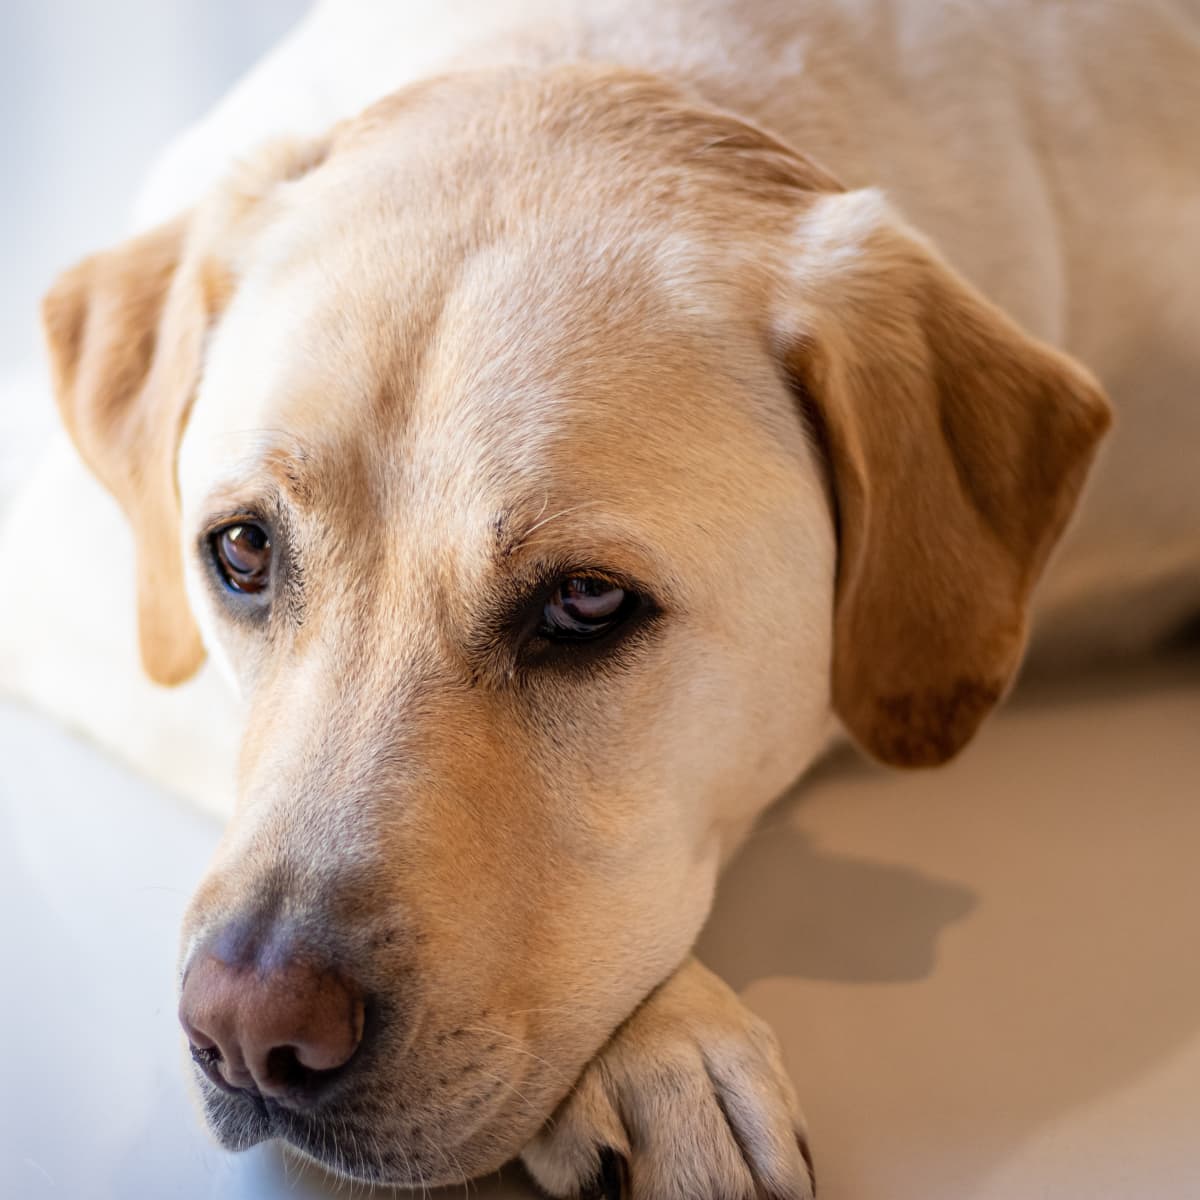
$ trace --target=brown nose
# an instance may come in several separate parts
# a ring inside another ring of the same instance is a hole
[[[212,1081],[237,1089],[257,1089],[261,1094],[285,1101],[310,1101],[336,1070],[351,1059],[363,1035],[364,1005],[356,989],[335,971],[318,969],[297,960],[274,960],[269,966],[256,961],[228,963],[210,951],[203,951],[188,972],[181,994],[179,1017],[191,1044],[193,1056]]]

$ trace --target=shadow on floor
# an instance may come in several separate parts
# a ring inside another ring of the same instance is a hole
[[[964,918],[977,902],[972,892],[957,884],[939,880],[911,868],[823,852],[806,833],[784,822],[782,813],[773,813],[728,867],[721,883],[718,902],[698,944],[698,955],[739,992],[758,978],[781,975],[799,979],[847,982],[903,982],[926,978],[934,968],[938,939],[947,926]]]

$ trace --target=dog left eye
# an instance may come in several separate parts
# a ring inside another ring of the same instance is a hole
[[[255,594],[264,592],[269,585],[272,551],[269,533],[260,523],[246,521],[230,525],[215,532],[211,538],[212,553],[219,573],[226,587],[235,592]]]
[[[538,634],[551,641],[574,642],[595,639],[611,631],[626,620],[638,606],[637,594],[599,577],[577,576],[561,580],[544,605]]]

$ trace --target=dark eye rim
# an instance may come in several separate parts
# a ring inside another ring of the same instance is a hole
[[[517,679],[543,670],[573,673],[619,664],[626,652],[631,652],[658,628],[667,613],[651,588],[626,573],[590,563],[562,562],[546,565],[511,599],[508,614],[492,629],[508,631],[500,638],[490,634],[476,650],[484,660],[507,644],[504,656],[509,665],[501,673],[515,672]],[[620,620],[607,627],[600,635],[580,638],[548,638],[538,634],[544,608],[556,589],[567,579],[582,577],[597,578],[624,590],[630,598]]]
[[[271,523],[260,515],[247,513],[224,517],[208,529],[203,538],[212,572],[224,592],[240,601],[247,601],[262,605],[266,604],[271,592],[277,556],[274,533]],[[257,528],[263,535],[270,550],[268,563],[259,587],[247,587],[239,583],[236,577],[240,574],[227,561],[221,549],[221,539],[232,530],[244,526]]]

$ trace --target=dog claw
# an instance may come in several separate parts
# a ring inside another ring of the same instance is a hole
[[[797,1146],[807,1171],[811,1196],[815,1199],[817,1195],[817,1180],[813,1156],[807,1138],[802,1136],[797,1138]]]
[[[628,1164],[624,1156],[608,1146],[600,1151],[600,1164],[595,1182],[584,1194],[581,1200],[626,1200],[629,1195],[628,1176]]]

